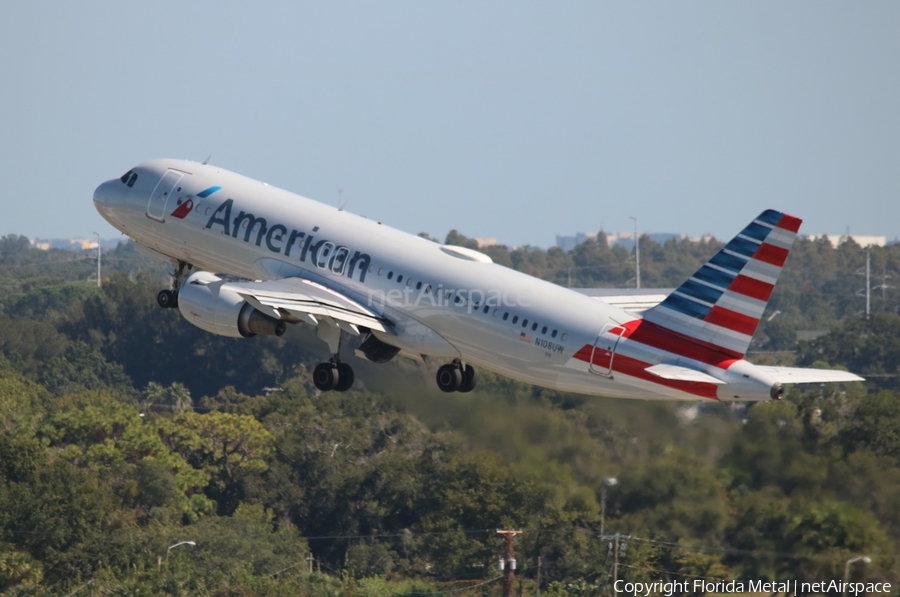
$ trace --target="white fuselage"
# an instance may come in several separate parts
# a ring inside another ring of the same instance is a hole
[[[295,277],[311,280],[363,304],[394,324],[389,332],[376,332],[380,339],[409,353],[461,360],[507,376],[549,388],[592,395],[657,399],[684,399],[761,400],[769,397],[768,380],[751,380],[742,370],[753,366],[740,359],[720,358],[699,346],[686,351],[671,349],[679,339],[635,341],[619,332],[640,319],[600,301],[482,259],[475,255],[436,243],[213,166],[178,160],[155,160],[136,167],[131,187],[117,178],[100,185],[93,200],[104,218],[139,244],[202,269],[259,281]],[[728,383],[722,385],[669,382],[642,372],[649,365],[678,362],[696,368]]]

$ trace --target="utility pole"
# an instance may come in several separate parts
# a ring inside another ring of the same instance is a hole
[[[612,587],[614,587],[618,579],[618,571],[620,552],[620,542],[625,539],[624,548],[627,552],[627,540],[632,537],[629,535],[623,535],[617,532],[613,535],[601,536],[602,539],[612,539],[613,541],[609,544],[609,548],[612,549],[614,558],[612,570]]]
[[[870,304],[871,294],[870,271],[870,250],[866,248],[866,291],[865,295],[866,301],[866,306],[865,311],[867,321],[870,317]]]
[[[614,550],[614,555],[613,578],[613,586],[614,588],[618,579],[618,568],[619,546],[619,533],[616,533],[615,537]]]
[[[871,287],[870,249],[868,248],[864,249],[866,256],[866,264],[864,273],[857,269],[857,274],[865,274],[865,288],[857,291],[856,296],[864,295],[865,299],[865,317],[868,321],[870,317]]]
[[[880,285],[873,288],[882,290],[882,300],[883,304],[886,304],[886,290],[894,287],[887,285],[887,279],[891,278],[891,276],[887,274],[885,268],[881,277],[882,281]]]
[[[638,219],[633,216],[629,216],[630,219],[634,220],[634,244],[635,252],[636,274],[636,288],[641,289],[640,270],[640,253],[639,248],[638,225]]]
[[[618,482],[616,477],[608,477],[603,480],[601,488],[601,495],[600,532],[601,538],[604,534],[605,526],[606,500],[606,496],[607,488],[615,486]]]
[[[308,562],[309,568],[309,573],[312,574],[314,570],[313,569],[313,563],[315,559],[312,553],[310,552],[307,557],[306,560]]]
[[[504,572],[502,585],[504,597],[512,597],[513,591],[513,585],[515,578],[516,561],[514,555],[514,551],[513,544],[515,535],[520,534],[522,530],[505,530],[497,529],[496,532],[504,536],[505,545],[504,554],[500,559],[500,569]]]

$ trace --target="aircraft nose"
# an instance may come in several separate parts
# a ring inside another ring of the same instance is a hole
[[[111,188],[114,181],[106,181],[97,187],[94,192],[93,199],[95,206],[99,207],[107,204],[110,202],[112,195]]]

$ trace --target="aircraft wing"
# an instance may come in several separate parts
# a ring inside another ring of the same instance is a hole
[[[836,370],[799,368],[772,366],[765,366],[755,365],[755,368],[763,372],[779,382],[784,383],[824,383],[841,382],[864,381],[864,378],[846,371]]]
[[[234,291],[255,308],[276,319],[301,320],[316,326],[321,319],[330,318],[340,328],[355,335],[359,334],[358,326],[389,333],[390,322],[356,301],[314,282],[298,278],[285,278],[273,281],[228,283],[227,287]]]
[[[642,289],[628,288],[624,289],[610,288],[572,288],[572,290],[602,301],[636,315],[661,303],[674,289],[658,289],[652,288]]]

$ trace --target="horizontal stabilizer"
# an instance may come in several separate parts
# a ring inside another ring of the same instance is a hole
[[[723,386],[725,382],[719,379],[698,370],[685,367],[667,364],[659,364],[646,368],[646,371],[652,374],[665,379],[672,380],[709,383]]]
[[[670,288],[656,289],[639,289],[631,288],[627,289],[605,288],[572,288],[571,290],[605,302],[632,314],[637,315],[659,304],[674,290]]]
[[[783,383],[824,383],[843,382],[864,381],[864,378],[846,371],[837,370],[798,368],[771,366],[762,366],[756,365],[755,368],[763,372],[778,382]]]

